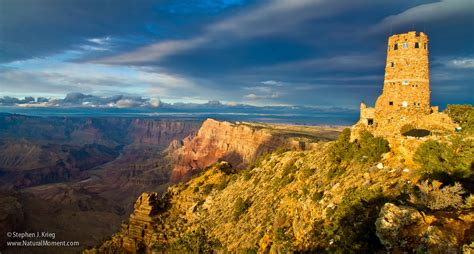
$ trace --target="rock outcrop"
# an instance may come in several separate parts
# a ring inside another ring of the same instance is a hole
[[[240,169],[244,168],[262,154],[279,148],[288,149],[298,149],[303,150],[313,142],[323,139],[327,140],[336,137],[340,130],[333,128],[315,128],[308,130],[303,127],[294,126],[289,130],[290,126],[266,125],[262,125],[247,123],[238,123],[222,122],[211,119],[207,119],[202,125],[198,132],[195,136],[191,136],[185,139],[181,147],[175,150],[172,155],[175,163],[172,173],[171,181],[187,180],[194,173],[219,161],[228,161],[235,169]]]
[[[472,228],[474,225],[474,214],[470,213],[457,215],[457,212],[439,212],[423,213],[412,207],[406,206],[397,206],[391,203],[386,203],[381,210],[379,217],[376,222],[376,233],[382,244],[386,247],[387,251],[394,253],[403,253],[415,250],[430,253],[458,253],[463,242],[472,242],[474,238],[472,235]]]
[[[211,119],[207,119],[202,125],[199,131],[195,136],[185,139],[182,147],[176,151],[173,155],[176,161],[172,174],[172,180],[177,181],[185,179],[194,171],[207,167],[218,161],[223,160],[228,161],[237,168],[241,168],[261,154],[279,147],[284,147],[289,146],[284,139],[272,137],[271,133],[264,129],[258,130],[243,124],[235,124],[228,122],[221,122]]]

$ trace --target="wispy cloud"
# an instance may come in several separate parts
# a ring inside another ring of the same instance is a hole
[[[261,84],[265,85],[276,86],[281,86],[284,84],[280,81],[272,80],[267,80],[265,81],[261,81]]]
[[[464,69],[474,69],[474,58],[456,58],[458,59],[453,59],[448,61],[447,64],[448,67]]]
[[[266,3],[262,4],[255,8],[209,25],[199,34],[191,38],[175,40],[165,40],[124,54],[102,58],[94,61],[99,63],[112,64],[141,64],[153,62],[158,62],[164,58],[173,55],[205,45],[212,44],[213,46],[225,44],[230,38],[237,39],[245,39],[276,34],[285,34],[292,30],[292,28],[304,21],[327,17],[348,9],[350,5],[335,4],[326,0],[274,0]]]
[[[371,32],[387,32],[392,29],[409,26],[411,28],[416,24],[428,24],[443,20],[458,19],[461,17],[466,17],[472,20],[472,15],[474,12],[474,1],[470,0],[444,0],[436,2],[419,5],[404,11],[398,14],[387,17],[371,29]]]
[[[261,94],[259,95],[252,93],[245,95],[244,98],[250,100],[254,100],[269,99],[273,99],[278,98],[281,96],[277,93],[267,94]]]
[[[90,63],[64,62],[64,59],[73,60],[85,52],[75,52],[73,55],[68,52],[46,58],[16,61],[5,65],[2,69],[0,77],[0,86],[9,85],[8,94],[24,94],[34,90],[36,94],[64,94],[73,91],[78,91],[86,93],[105,94],[115,93],[119,92],[127,94],[155,94],[161,97],[196,94],[198,89],[193,81],[181,75],[174,74],[159,68],[136,67],[130,66],[110,66]]]
[[[111,37],[109,36],[105,36],[107,37],[95,38],[88,39],[89,42],[94,43],[100,45],[107,45],[111,39]]]

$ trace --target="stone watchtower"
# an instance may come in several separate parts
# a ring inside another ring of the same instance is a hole
[[[428,37],[424,32],[419,33],[412,31],[407,33],[393,35],[389,37],[387,48],[387,55],[383,91],[376,101],[374,108],[368,107],[363,101],[361,104],[360,121],[353,127],[356,129],[366,128],[374,132],[379,135],[391,135],[395,133],[399,133],[401,126],[408,123],[415,123],[420,119],[433,113],[438,111],[438,107],[430,107],[430,86],[428,48]]]
[[[399,34],[389,37],[387,51],[387,56],[383,92],[376,101],[375,110],[375,118],[380,121],[393,119],[398,121],[397,116],[401,116],[416,114],[429,114],[431,110],[430,105],[430,89],[429,70],[428,47],[428,36],[423,33],[409,32],[404,34]]]

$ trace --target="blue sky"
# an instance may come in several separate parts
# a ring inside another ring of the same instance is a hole
[[[189,102],[202,103],[210,100],[257,105],[304,105],[318,107],[358,108],[361,99],[373,104],[382,89],[387,38],[390,34],[412,30],[425,31],[430,39],[432,104],[444,106],[448,103],[473,103],[474,60],[474,0],[453,0],[431,1],[421,0],[379,1],[285,0],[251,1],[247,0],[180,0],[170,1],[132,0],[128,1],[100,0],[0,0],[0,96],[24,97],[28,96],[62,98],[69,93],[80,93],[109,98],[120,94],[130,99],[141,97],[168,102]]]

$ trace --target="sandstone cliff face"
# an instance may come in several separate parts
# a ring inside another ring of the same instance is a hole
[[[263,128],[257,128],[243,124],[235,124],[227,122],[221,122],[211,119],[207,119],[202,125],[198,133],[194,136],[189,137],[184,140],[183,146],[175,151],[172,155],[175,161],[175,165],[172,172],[171,181],[178,181],[188,179],[192,173],[209,166],[219,161],[223,160],[231,163],[234,167],[239,169],[243,168],[249,163],[255,160],[255,158],[264,153],[279,148],[289,148],[298,144],[293,142],[288,139],[274,135],[267,129]]]

